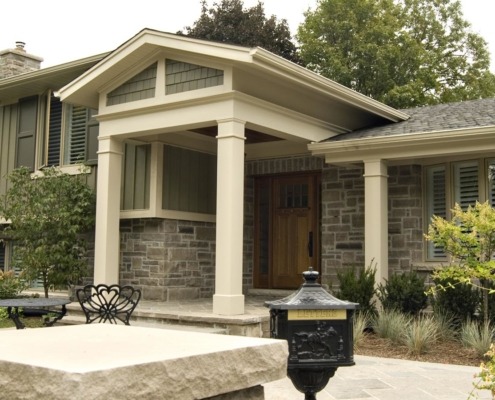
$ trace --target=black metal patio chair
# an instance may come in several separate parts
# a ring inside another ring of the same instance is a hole
[[[97,285],[87,285],[82,288],[76,290],[76,296],[85,315],[87,324],[95,322],[100,323],[104,323],[108,322],[114,324],[121,322],[126,325],[130,325],[129,320],[141,297],[141,291],[130,286],[121,286],[116,284],[112,285],[99,284]]]

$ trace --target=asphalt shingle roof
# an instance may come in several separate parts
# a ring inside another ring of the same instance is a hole
[[[495,125],[495,98],[483,99],[421,107],[401,110],[410,116],[408,120],[372,128],[359,130],[335,136],[328,140],[329,142],[356,139],[418,133],[418,134],[439,131],[476,127],[490,126]]]

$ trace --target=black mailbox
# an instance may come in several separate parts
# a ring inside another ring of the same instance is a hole
[[[358,304],[340,300],[331,295],[317,283],[319,273],[311,268],[303,273],[305,281],[297,292],[283,299],[265,302],[265,306],[270,308],[270,330],[272,338],[287,339],[289,348],[288,375],[296,388],[305,395],[306,400],[316,399],[316,393],[324,388],[339,366],[354,366],[353,351],[353,314]]]

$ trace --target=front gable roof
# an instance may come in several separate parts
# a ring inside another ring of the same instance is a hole
[[[144,29],[119,47],[91,69],[61,89],[58,93],[63,101],[93,108],[98,108],[100,94],[107,90],[110,82],[116,82],[121,76],[124,81],[129,78],[129,70],[139,73],[138,64],[143,68],[166,51],[167,58],[185,58],[198,60],[198,64],[206,65],[210,63],[224,66],[238,72],[234,78],[238,80],[233,86],[232,90],[252,89],[259,79],[269,84],[257,86],[258,92],[266,96],[260,98],[332,124],[332,117],[335,121],[336,132],[345,132],[368,126],[404,120],[408,118],[406,114],[358,93],[258,47],[252,48],[202,40],[148,29]]]

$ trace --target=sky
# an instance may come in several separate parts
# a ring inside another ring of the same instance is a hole
[[[86,0],[80,3],[64,0],[24,0],[20,2],[8,1],[2,3],[0,25],[0,51],[15,47],[15,42],[21,41],[26,43],[25,50],[29,53],[43,58],[42,68],[48,67],[113,50],[145,28],[149,28],[174,33],[192,25],[199,17],[201,9],[200,0],[140,0],[135,2],[118,0]],[[461,0],[465,19],[471,23],[473,31],[481,35],[488,43],[492,58],[491,69],[495,74],[495,23],[492,17],[495,13],[495,0]],[[279,19],[286,19],[293,35],[304,20],[304,11],[315,8],[318,0],[263,0],[266,16],[274,15]],[[245,8],[254,6],[258,0],[243,0]],[[207,4],[212,5],[217,0],[209,0]]]

